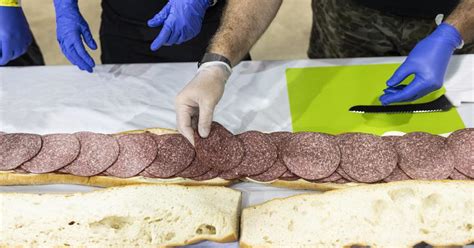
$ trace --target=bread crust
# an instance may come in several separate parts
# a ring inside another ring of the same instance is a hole
[[[216,178],[205,181],[197,181],[189,179],[181,178],[164,179],[146,178],[141,176],[129,178],[120,178],[108,176],[100,176],[84,177],[65,174],[50,173],[40,174],[25,174],[15,173],[11,171],[0,172],[0,185],[31,185],[54,184],[72,184],[94,186],[105,187],[109,187],[142,184],[173,184],[187,186],[205,185],[210,186],[228,186],[232,184],[232,181]]]

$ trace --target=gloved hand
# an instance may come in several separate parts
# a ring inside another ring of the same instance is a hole
[[[387,82],[388,87],[383,95],[379,99],[383,105],[387,105],[391,103],[413,101],[425,95],[442,87],[446,70],[451,56],[456,48],[462,44],[462,37],[455,27],[445,23],[443,23],[430,35],[418,43],[408,56],[404,63],[397,69],[393,75]],[[414,79],[408,86],[401,88],[396,86],[402,82],[405,78],[411,74],[416,74]]]
[[[213,114],[215,107],[221,98],[223,94],[226,82],[230,76],[231,70],[224,62],[208,62],[201,65],[195,76],[176,97],[175,105],[178,131],[184,136],[194,145],[194,139],[193,137],[194,131],[192,127],[192,118],[198,115],[198,131],[201,137],[206,138],[209,134],[211,125],[213,118]]]
[[[82,70],[92,72],[95,65],[94,61],[90,55],[87,52],[83,44],[83,39],[87,46],[93,50],[97,49],[97,45],[92,36],[91,32],[87,23],[80,13],[77,0],[54,0],[54,4],[56,12],[57,38],[63,53],[71,63],[77,66]]]
[[[15,59],[22,55],[26,52],[32,41],[32,35],[28,23],[24,14],[21,7],[0,7],[0,66],[6,65],[10,61]]]
[[[210,6],[209,0],[170,0],[161,11],[148,21],[148,26],[153,28],[155,27],[164,26],[155,40],[151,45],[151,50],[154,51],[158,50],[162,45],[169,46],[176,44],[181,44],[195,37],[200,31],[202,26],[202,22],[206,11]]]

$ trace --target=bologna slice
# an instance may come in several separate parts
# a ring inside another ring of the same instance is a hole
[[[147,172],[159,178],[167,178],[172,177],[178,173],[189,167],[195,156],[195,152],[191,144],[185,137],[180,134],[165,134],[163,135],[153,135],[158,148],[158,152],[155,159],[145,170]]]
[[[263,133],[256,131],[249,131],[238,135],[237,137],[242,141],[244,145],[245,155],[242,161],[238,167],[239,169],[239,174],[242,176],[251,176],[260,174],[266,171],[271,167],[272,167],[278,156],[277,150],[277,146],[273,144],[269,137]]]
[[[341,158],[340,167],[352,178],[359,182],[368,183],[378,182],[389,176],[397,165],[398,157],[394,147],[391,144],[380,137],[371,134],[359,133],[341,134],[337,136],[338,142],[341,152]]]
[[[449,135],[447,139],[447,144],[449,148],[454,155],[455,163],[455,167],[458,171],[467,176],[474,179],[474,128],[470,128],[466,129],[459,130]]]
[[[235,168],[240,164],[244,155],[244,146],[240,139],[234,136],[219,124],[214,122],[211,126],[211,132],[207,138],[201,138],[196,131],[194,136],[196,155],[202,165],[209,167],[222,172]]]
[[[18,167],[25,162],[31,159],[38,154],[42,146],[42,139],[40,135],[33,134],[17,133],[6,134],[0,135],[0,170],[5,170],[3,171],[14,169]]]
[[[148,166],[152,163],[156,156],[157,152],[157,146],[152,136],[147,133],[141,133],[137,134],[126,134],[118,136],[117,140],[119,145],[119,155],[117,159],[103,174],[123,178],[129,178],[137,175]]]
[[[119,145],[117,141],[113,136],[109,135],[90,132],[79,132],[74,134],[78,139],[81,145],[81,149],[78,157],[70,164],[61,169],[60,172],[67,173],[79,176],[92,176],[97,175],[109,168],[117,159],[119,154]]]
[[[445,144],[446,138],[436,135],[420,132],[413,132],[415,133],[404,134],[396,143],[396,147],[399,158],[399,166],[410,178],[415,179],[435,180],[448,178],[454,169],[454,157]]]
[[[25,162],[21,167],[23,169],[32,173],[46,173],[55,171],[69,164],[76,159],[80,151],[80,143],[78,139],[74,135],[70,134],[50,134],[42,136],[43,144],[41,149],[39,153],[33,158],[29,161]]]
[[[333,136],[327,134],[306,132],[293,134],[287,141],[282,152],[284,163],[291,172],[302,178],[310,180],[315,180],[325,178],[335,172],[338,167],[340,160],[340,151],[336,142]]]

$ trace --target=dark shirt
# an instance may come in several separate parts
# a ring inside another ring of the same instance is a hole
[[[113,16],[118,17],[123,21],[127,21],[127,22],[146,25],[146,22],[161,11],[168,2],[168,0],[103,0],[102,3],[103,8],[108,14]],[[222,10],[223,5],[225,4],[225,0],[221,0],[214,6],[209,8],[204,22],[209,21],[220,21],[220,17]]]
[[[168,0],[103,0],[103,4],[106,8],[109,11],[117,16],[120,16],[122,19],[137,22],[144,23],[155,15],[167,4]]]
[[[406,17],[435,18],[437,14],[443,14],[446,16],[450,14],[455,7],[459,4],[459,0],[352,0],[364,6],[381,11],[385,13]]]
[[[152,41],[158,34],[161,28],[149,28],[147,25],[147,21],[160,12],[168,2],[168,0],[102,0],[102,23],[101,34],[119,35],[131,38],[140,39],[147,41]],[[216,5],[209,8],[204,16],[202,32],[204,32],[216,29],[220,22],[220,18],[225,4],[225,0],[219,0]]]

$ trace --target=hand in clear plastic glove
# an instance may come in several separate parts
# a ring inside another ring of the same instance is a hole
[[[393,75],[387,82],[388,87],[380,98],[381,104],[386,105],[397,102],[406,102],[413,101],[428,94],[442,87],[445,75],[450,58],[456,48],[462,44],[462,39],[460,33],[451,25],[443,23],[430,35],[418,43],[408,56],[404,63],[397,69]],[[396,87],[407,77],[412,74],[416,75],[414,80],[405,87]]]
[[[213,117],[213,113],[216,106],[223,94],[226,82],[230,76],[231,72],[230,68],[222,62],[210,62],[202,64],[195,76],[184,88],[177,96],[175,105],[178,131],[184,136],[194,145],[192,118],[198,116],[198,132],[201,137],[206,138],[209,134]]]
[[[32,41],[32,37],[27,20],[21,8],[17,7],[0,7],[0,66],[2,66],[26,53]]]
[[[152,43],[150,48],[154,52],[164,45],[169,46],[176,44],[181,44],[193,38],[199,34],[206,11],[210,7],[209,0],[169,0],[166,6],[148,22],[148,26],[153,28],[156,27],[163,26],[159,34]]]
[[[92,72],[95,66],[95,62],[86,50],[83,41],[87,44],[88,47],[94,50],[97,49],[97,45],[93,38],[89,27],[87,23],[80,13],[77,0],[54,0],[54,4],[56,12],[57,35],[57,39],[60,45],[62,52],[71,63],[77,66],[82,70]]]

